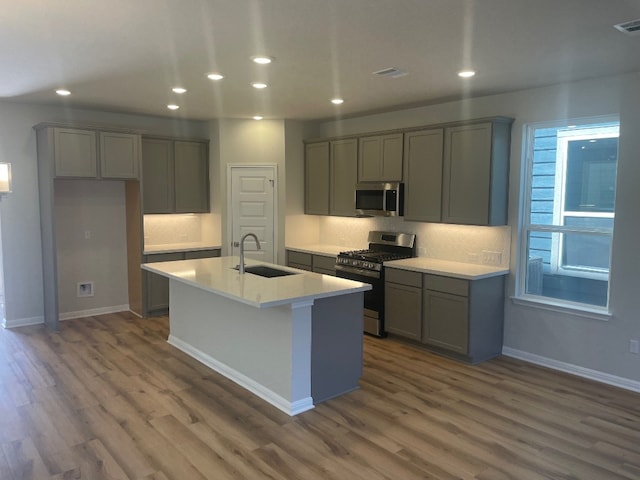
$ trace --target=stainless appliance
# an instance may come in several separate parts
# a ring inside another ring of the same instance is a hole
[[[355,192],[355,208],[358,215],[365,216],[402,216],[404,213],[404,184],[397,182],[391,182],[389,183],[360,183],[356,185]]]
[[[364,293],[364,331],[369,334],[381,337],[387,336],[384,329],[384,262],[394,260],[416,256],[415,235],[395,232],[370,231],[368,236],[369,248],[364,250],[360,250],[340,252],[336,259],[336,276],[371,284],[373,289]]]

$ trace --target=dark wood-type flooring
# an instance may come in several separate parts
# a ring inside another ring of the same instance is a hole
[[[503,357],[475,366],[464,365],[390,340],[365,338],[364,372],[360,390],[316,406],[313,410],[291,418],[167,344],[168,318],[139,319],[130,314],[122,313],[62,322],[60,333],[38,326],[0,331],[0,479],[144,479],[148,480],[255,479],[391,479],[395,480],[434,479],[522,480],[533,479],[640,479],[640,395]]]

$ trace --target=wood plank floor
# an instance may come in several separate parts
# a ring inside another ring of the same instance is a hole
[[[322,404],[293,419],[168,345],[168,318],[139,319],[126,312],[63,322],[59,333],[39,326],[0,331],[0,480],[49,479],[130,479],[165,480],[238,479],[457,479],[500,480],[555,479],[640,479],[640,395],[503,357],[475,366],[463,365],[390,340],[365,338],[365,368],[360,390]]]

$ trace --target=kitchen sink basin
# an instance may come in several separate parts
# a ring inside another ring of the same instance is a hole
[[[249,273],[267,278],[271,278],[284,276],[293,275],[297,274],[297,272],[292,272],[278,269],[270,267],[263,265],[258,265],[256,266],[251,266],[245,267],[245,273]]]

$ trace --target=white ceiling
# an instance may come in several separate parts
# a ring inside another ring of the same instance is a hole
[[[266,118],[317,119],[345,116],[454,99],[465,95],[476,96],[618,73],[640,71],[640,37],[619,33],[611,25],[640,18],[640,0],[101,0],[0,0],[0,98],[13,101],[68,105],[78,107],[195,119],[242,118],[260,114]],[[375,77],[372,72],[391,66],[407,71],[408,75],[398,78]],[[253,65],[249,57],[263,53],[277,58],[270,66]],[[455,75],[462,68],[475,68],[477,76],[464,81]],[[210,71],[220,71],[227,77],[216,84],[205,77]],[[256,80],[266,81],[270,87],[259,92],[249,85]],[[68,98],[58,97],[53,90],[64,87],[73,92]],[[337,108],[328,101],[335,96],[343,96],[346,102]],[[170,90],[179,84],[189,91],[180,96]],[[165,106],[175,102],[182,107],[173,113]]]

